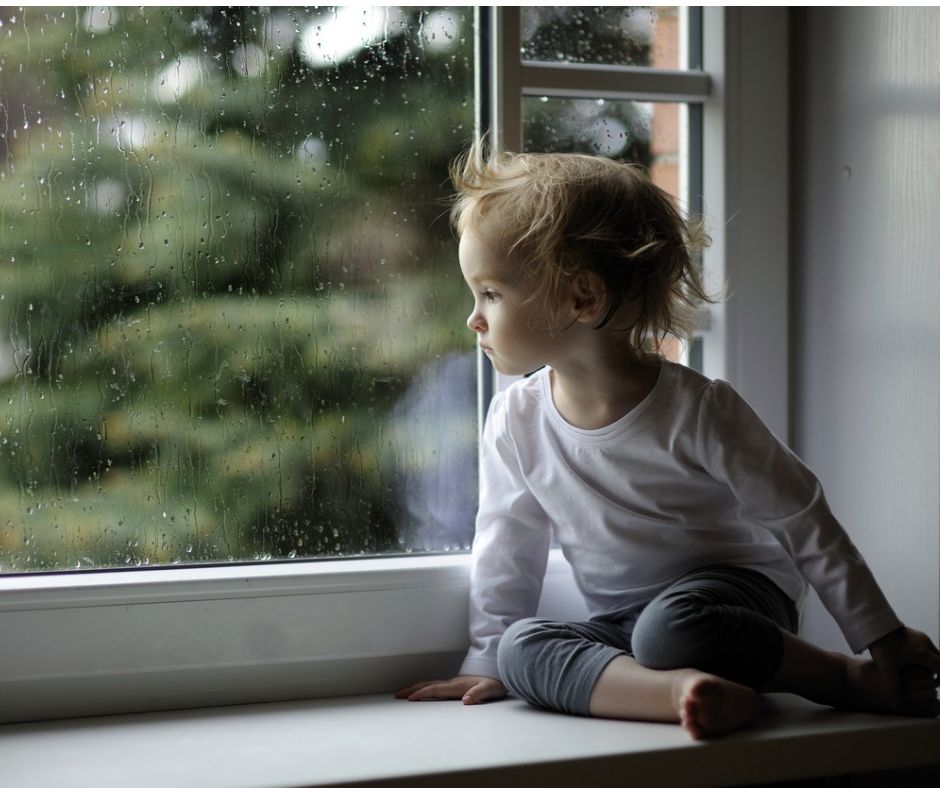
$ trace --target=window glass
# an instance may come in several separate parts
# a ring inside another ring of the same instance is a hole
[[[476,498],[474,342],[464,326],[465,293],[446,216],[447,162],[471,140],[473,125],[473,16],[471,8],[140,8],[114,7],[4,9],[0,18],[0,572],[395,553],[468,547]]]
[[[660,102],[616,101],[598,99],[572,99],[545,97],[524,97],[523,102],[523,130],[524,148],[529,151],[550,152],[577,152],[637,162],[647,167],[654,182],[678,199],[683,200],[685,195],[682,184],[688,162],[683,140],[687,133],[686,104]]]
[[[527,61],[581,63],[638,66],[676,69],[684,67],[680,62],[680,8],[674,7],[613,6],[597,7],[584,6],[569,7],[528,6],[522,9],[522,57]]]

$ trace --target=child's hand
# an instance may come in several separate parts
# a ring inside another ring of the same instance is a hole
[[[461,699],[465,705],[474,705],[485,701],[500,699],[507,694],[505,687],[499,680],[487,677],[462,675],[449,680],[422,681],[401,689],[394,694],[396,698],[414,701],[436,699]]]
[[[897,710],[903,713],[936,716],[940,708],[937,691],[940,671],[940,651],[924,633],[903,626],[869,645],[870,653],[885,681],[891,694],[896,700]]]

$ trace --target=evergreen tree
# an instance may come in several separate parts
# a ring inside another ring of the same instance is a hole
[[[443,205],[447,161],[469,142],[472,131],[472,16],[469,10],[334,10],[110,8],[26,9],[5,13],[1,56],[4,161],[0,177],[0,325],[12,347],[1,388],[4,405],[0,434],[0,561],[7,570],[376,552],[400,549],[395,523],[398,505],[383,474],[384,417],[425,362],[472,345],[459,318],[465,298]]]

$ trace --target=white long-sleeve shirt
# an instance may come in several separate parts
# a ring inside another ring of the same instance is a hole
[[[689,570],[717,564],[747,567],[766,575],[799,605],[810,582],[856,653],[901,624],[856,548],[830,511],[818,480],[804,464],[774,436],[727,382],[710,380],[683,366],[663,361],[655,387],[642,402],[617,422],[597,430],[578,429],[567,423],[553,405],[548,368],[513,384],[492,401],[482,443],[480,503],[474,541],[470,620],[471,646],[460,673],[497,677],[496,651],[501,635],[511,622],[535,614],[553,533],[569,563],[592,617],[647,602]]]

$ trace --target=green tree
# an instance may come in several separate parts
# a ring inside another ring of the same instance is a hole
[[[386,9],[377,20],[366,10],[333,9],[109,8],[25,9],[4,12],[0,71],[3,121],[0,184],[0,341],[9,346],[0,393],[0,568],[12,570],[399,551],[399,503],[388,479],[386,414],[428,361],[471,346],[460,318],[464,296],[443,204],[447,161],[469,142],[472,129],[472,15],[468,9]]]

